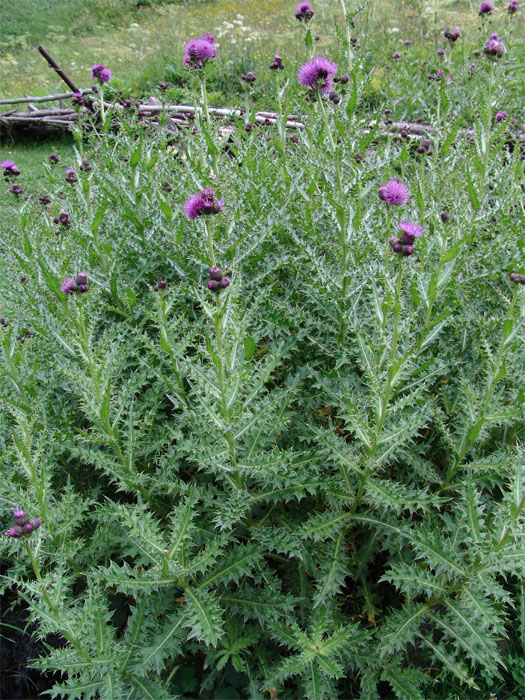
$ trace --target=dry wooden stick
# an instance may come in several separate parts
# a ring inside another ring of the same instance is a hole
[[[36,102],[50,102],[74,97],[74,92],[67,92],[65,93],[61,93],[43,96],[25,97],[9,99],[10,98],[0,99],[0,105],[17,104]],[[85,95],[92,94],[93,90],[90,88],[86,89],[82,89],[78,91]]]
[[[67,75],[63,69],[59,67],[55,60],[51,56],[45,49],[41,44],[38,48],[38,50],[48,63],[58,74],[61,78],[66,84],[74,93],[81,92]]]

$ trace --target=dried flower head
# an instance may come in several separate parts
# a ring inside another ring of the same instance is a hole
[[[410,191],[406,184],[395,178],[386,182],[378,191],[379,198],[389,205],[404,205],[408,200],[410,196]]]
[[[310,61],[303,64],[299,70],[298,75],[298,81],[301,85],[313,89],[318,88],[321,93],[326,93],[330,92],[332,85],[332,78],[337,72],[337,65],[325,58],[320,56],[316,56]]]

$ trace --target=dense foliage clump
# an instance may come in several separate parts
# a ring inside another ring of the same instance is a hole
[[[524,328],[523,149],[512,76],[517,69],[509,27],[499,31],[508,48],[501,56],[482,55],[491,32],[481,26],[476,68],[451,38],[447,69],[405,61],[402,53],[419,50],[408,42],[391,68],[390,107],[369,115],[376,77],[350,36],[351,16],[330,55],[315,56],[311,16],[299,26],[306,41],[296,57],[282,55],[283,69],[272,71],[277,122],[255,127],[249,110],[235,130],[226,133],[208,110],[206,71],[221,72],[220,48],[205,34],[186,46],[188,103],[201,103],[193,129],[174,139],[134,110],[103,106],[111,87],[102,85],[89,113],[80,107],[74,157],[48,157],[46,191],[25,191],[18,214],[1,234],[5,261],[0,276],[2,367],[0,377],[3,504],[5,590],[17,585],[36,635],[50,644],[33,666],[62,673],[50,697],[79,698],[370,698],[519,698],[525,679],[524,501]],[[24,185],[24,168],[5,160],[6,177]],[[431,126],[422,135],[411,123],[391,124],[410,116]],[[292,133],[284,128],[290,113],[304,125]],[[412,76],[414,91],[392,96]]]

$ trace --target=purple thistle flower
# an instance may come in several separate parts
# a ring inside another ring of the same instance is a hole
[[[497,34],[495,32],[496,36],[492,35],[485,45],[483,51],[488,56],[493,56],[498,58],[502,57],[505,51],[505,46],[503,41],[496,38]]]
[[[441,57],[445,56],[445,50],[441,48],[437,50],[437,55],[439,55]]]
[[[217,53],[217,49],[214,44],[214,36],[208,33],[190,41],[185,45],[183,61],[188,67],[202,69],[204,64],[209,60],[215,57]]]
[[[525,285],[525,275],[524,275],[517,273],[512,273],[508,276],[512,282],[520,284]]]
[[[219,281],[219,287],[224,289],[225,288],[230,285],[230,277],[226,276]]]
[[[76,181],[76,173],[74,169],[72,168],[66,168],[66,172],[65,181],[73,185]]]
[[[72,104],[75,106],[83,106],[87,104],[86,99],[82,96],[82,92],[75,92],[73,95],[72,100]],[[53,162],[59,162],[57,161],[59,160],[55,161]]]
[[[323,57],[318,56],[302,65],[298,73],[298,82],[305,87],[314,88],[319,88],[320,93],[327,93],[331,90],[332,84],[332,77],[336,74],[338,69],[336,64]]]
[[[274,56],[274,60],[271,65],[268,67],[272,70],[280,70],[284,69],[284,65],[282,62],[282,58],[277,52]]]
[[[510,0],[512,1],[508,3],[507,8],[509,14],[514,14],[518,9],[518,4],[517,0]]]
[[[378,191],[379,198],[389,205],[404,205],[408,200],[410,196],[410,191],[406,184],[395,178],[386,182]]]
[[[185,216],[189,219],[195,219],[199,216],[203,215],[216,214],[224,209],[224,201],[216,198],[215,192],[213,188],[208,188],[198,193],[194,194],[186,200],[183,209]]]
[[[412,222],[408,221],[400,221],[398,225],[398,229],[404,234],[400,237],[399,242],[403,245],[412,244],[415,238],[419,238],[423,236],[423,230],[422,226],[417,223]]]
[[[58,223],[62,225],[64,227],[68,229],[69,229],[71,225],[71,221],[68,212],[64,211],[61,211],[59,217],[54,217],[54,219],[58,219],[53,223]]]
[[[454,42],[459,38],[460,34],[460,27],[455,27],[451,32],[447,27],[444,33],[445,38],[450,42]]]
[[[22,525],[29,521],[24,511],[20,510],[22,509],[14,508],[16,509],[12,509],[13,517],[14,517],[15,525]]]
[[[168,89],[169,85],[169,83],[164,81],[162,81],[158,83],[159,90],[160,89],[164,91]]]
[[[20,174],[20,171],[13,160],[7,160],[0,163],[0,167],[4,170],[3,174],[5,178],[11,177],[12,176],[16,176]]]
[[[497,122],[502,122],[506,121],[508,117],[508,113],[505,111],[498,111],[495,116],[496,123]]]
[[[494,8],[493,4],[488,0],[484,0],[481,3],[479,11],[479,15],[481,16],[486,14],[490,14],[493,12]]]
[[[14,194],[18,198],[24,191],[22,187],[16,183],[13,183],[12,187],[8,190],[10,192]]]
[[[207,288],[211,291],[216,291],[220,288],[219,283],[219,281],[211,279],[207,282]]]
[[[60,159],[59,156],[53,153],[52,153],[48,156],[48,160],[53,163],[58,163]]]
[[[13,526],[6,530],[4,534],[7,536],[15,538],[19,538],[24,534],[23,530],[21,526]]]
[[[91,67],[91,77],[98,79],[100,83],[104,83],[109,82],[112,76],[112,71],[108,68],[107,68],[102,64],[96,64]]]
[[[299,21],[303,21],[308,22],[307,21],[311,20],[314,15],[314,11],[313,10],[308,2],[300,2],[297,6],[295,12],[295,16]]]
[[[411,40],[407,39],[404,41],[404,45],[409,46],[411,45]]]
[[[393,60],[397,60],[401,58],[401,56],[400,52],[397,51],[393,53],[392,58]]]
[[[78,290],[78,286],[76,282],[75,278],[67,278],[60,287],[60,289],[63,293],[67,295],[71,295]]]

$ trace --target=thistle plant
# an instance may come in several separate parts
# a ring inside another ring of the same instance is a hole
[[[16,154],[1,156],[5,171],[18,162],[27,201],[5,195],[16,212],[0,232],[5,260],[0,275],[0,402],[3,485],[1,548],[6,567],[2,585],[23,598],[36,636],[46,641],[48,652],[31,663],[46,672],[60,671],[47,694],[59,698],[302,698],[427,698],[520,697],[524,645],[523,531],[524,526],[523,419],[525,284],[521,221],[522,165],[519,139],[512,138],[519,102],[508,86],[515,67],[512,51],[494,66],[493,100],[508,121],[479,124],[487,93],[485,68],[470,72],[459,51],[450,52],[454,78],[441,104],[419,61],[396,63],[397,78],[374,87],[377,71],[334,80],[346,48],[333,43],[333,61],[317,56],[300,69],[300,83],[287,85],[287,100],[304,125],[295,142],[287,141],[285,178],[276,163],[282,145],[260,127],[247,137],[241,127],[231,134],[229,156],[221,160],[220,184],[209,187],[209,143],[188,133],[176,149],[124,109],[118,133],[86,134],[82,152],[77,143],[76,184],[66,187],[62,166],[50,160],[45,207]],[[415,119],[433,125],[432,143],[424,154],[416,152],[425,137]],[[191,69],[201,80],[207,58],[188,48]],[[415,139],[398,137],[394,123],[411,119]],[[371,104],[378,115],[391,108],[391,130],[370,119]],[[363,67],[374,58],[363,41]],[[212,61],[213,43],[201,37],[207,53]],[[335,83],[340,103],[328,96]]]

